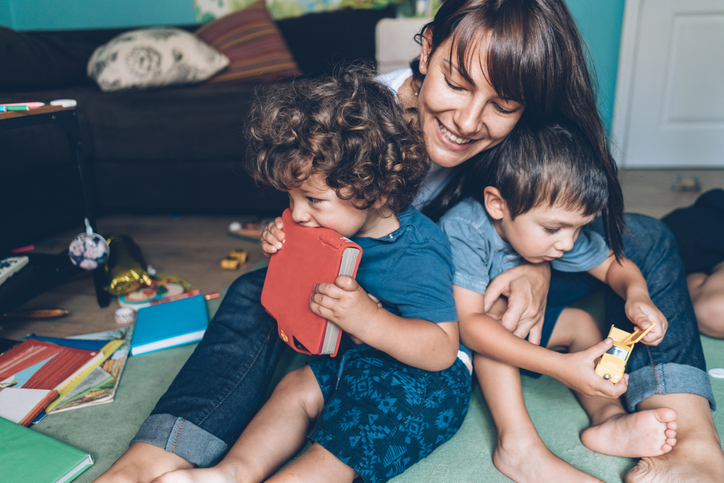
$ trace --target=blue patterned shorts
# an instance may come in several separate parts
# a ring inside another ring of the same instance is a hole
[[[471,374],[460,358],[449,368],[443,371],[431,372],[405,365],[381,351],[363,345],[351,347],[342,354],[342,346],[336,357],[322,357],[309,363],[324,395],[325,407],[308,436],[356,471],[366,483],[384,482],[401,473],[410,466],[428,455],[437,447],[452,437],[460,427],[467,413],[471,394]]]

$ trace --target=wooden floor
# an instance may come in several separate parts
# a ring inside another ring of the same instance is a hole
[[[124,234],[130,236],[140,247],[145,258],[158,272],[177,276],[195,285],[204,293],[217,292],[228,286],[242,271],[254,266],[262,257],[258,244],[243,241],[227,236],[227,228],[234,216],[201,215],[177,216],[164,215],[144,216],[113,215],[99,218],[97,231],[103,234]],[[0,319],[0,337],[19,339],[29,333],[40,335],[65,337],[115,328],[114,312],[118,307],[116,300],[111,300],[110,306],[102,309],[97,306],[91,274],[84,274],[28,302],[21,309],[65,308],[70,314],[62,318],[31,321],[12,319]],[[673,171],[663,170],[634,170],[621,172],[620,176],[626,204],[626,211],[646,214],[658,218],[676,208],[691,205],[700,193],[672,191],[671,186],[676,180],[677,172],[684,180],[698,175],[703,191],[724,186],[724,170]],[[66,249],[73,236],[82,231],[80,227],[36,244],[37,252],[58,253]],[[243,247],[251,254],[246,266],[238,271],[221,270],[219,263],[231,250]]]

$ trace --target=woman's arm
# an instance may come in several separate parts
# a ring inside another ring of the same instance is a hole
[[[554,377],[570,388],[587,395],[594,395],[608,397],[617,397],[624,393],[627,387],[626,381],[615,385],[603,380],[594,371],[595,361],[612,346],[612,342],[608,338],[584,351],[567,354],[559,353],[528,342],[511,333],[492,317],[483,311],[483,295],[460,287],[454,286],[454,293],[460,321],[460,336],[463,344],[474,351],[504,363]]]
[[[447,369],[455,362],[459,345],[458,325],[457,321],[435,323],[421,319],[400,317],[380,307],[370,298],[365,290],[351,277],[343,276],[337,278],[334,284],[327,283],[319,284],[315,287],[315,293],[310,300],[310,307],[313,312],[337,324],[350,335],[386,353],[404,363],[424,370],[437,371]]]
[[[668,327],[668,323],[665,317],[654,304],[651,300],[646,282],[639,268],[630,260],[624,257],[617,261],[611,253],[608,258],[599,266],[589,271],[591,275],[607,284],[621,297],[625,300],[625,311],[628,318],[640,329],[647,329],[653,321],[656,325],[642,340],[645,345],[658,345],[663,338]]]
[[[508,297],[508,307],[501,320],[502,326],[523,340],[528,335],[528,341],[537,345],[540,341],[551,274],[549,263],[532,264],[523,263],[500,274],[492,280],[487,288],[484,298],[484,312],[488,312],[496,300],[502,295]]]

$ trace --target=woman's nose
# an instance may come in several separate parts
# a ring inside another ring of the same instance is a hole
[[[460,134],[471,137],[478,133],[483,129],[484,121],[484,115],[485,103],[479,100],[473,99],[469,102],[463,103],[458,110],[458,115],[456,121]]]

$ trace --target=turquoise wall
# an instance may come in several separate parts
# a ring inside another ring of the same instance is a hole
[[[193,0],[17,0],[0,0],[0,25],[7,26],[19,31],[30,30],[53,30],[124,27],[131,26],[174,25],[192,24],[196,23]]]
[[[609,133],[611,129],[619,55],[625,0],[566,0],[589,49],[593,66],[593,72],[597,79],[597,89],[599,110]]]

